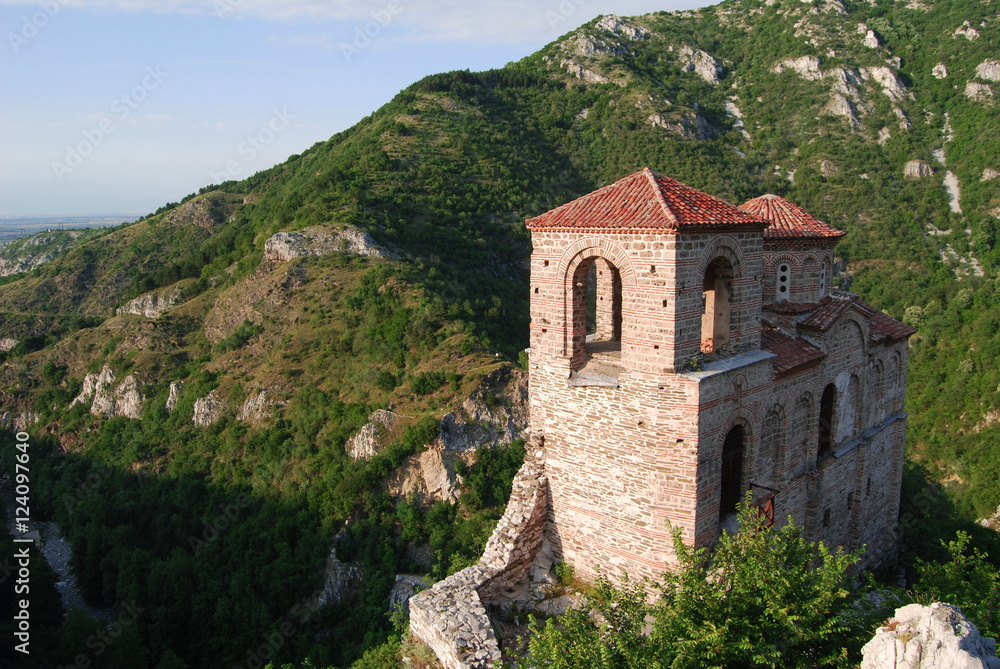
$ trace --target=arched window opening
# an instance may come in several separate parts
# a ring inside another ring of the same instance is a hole
[[[705,353],[731,353],[730,340],[732,289],[734,275],[733,267],[726,258],[716,258],[708,267],[705,273],[702,298],[703,304],[701,350]]]
[[[592,257],[585,260],[575,269],[572,282],[571,331],[572,342],[571,367],[579,382],[584,385],[614,385],[621,366],[622,290],[620,271],[612,264],[602,257]]]
[[[721,484],[720,513],[720,522],[728,516],[735,513],[738,504],[742,499],[744,491],[742,483],[742,475],[744,444],[744,431],[742,426],[737,425],[727,433],[723,446]]]
[[[833,384],[829,384],[824,390],[821,400],[819,416],[818,436],[818,459],[822,459],[830,454],[834,428],[834,406],[836,398],[836,389]]]
[[[827,265],[825,261],[821,263],[820,275],[819,298],[822,299],[827,293]]]
[[[790,298],[791,278],[791,266],[786,262],[782,262],[778,268],[776,287],[776,300],[786,300]]]

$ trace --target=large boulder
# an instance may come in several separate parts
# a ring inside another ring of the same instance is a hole
[[[968,621],[957,607],[942,603],[934,603],[928,606],[913,604],[897,609],[894,616],[878,630],[875,637],[863,647],[861,669],[1000,669],[1000,660],[996,655],[996,643],[994,639],[982,637],[975,625]]]

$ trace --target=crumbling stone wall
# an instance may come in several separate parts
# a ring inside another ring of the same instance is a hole
[[[410,632],[433,650],[446,669],[476,669],[492,667],[501,658],[500,649],[485,607],[499,596],[527,580],[529,571],[541,544],[546,521],[547,496],[547,482],[544,476],[544,454],[542,437],[533,434],[529,440],[524,464],[514,480],[511,497],[506,510],[489,540],[480,562],[447,578],[409,600]]]

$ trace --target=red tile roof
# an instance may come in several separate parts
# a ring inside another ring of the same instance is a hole
[[[764,235],[765,240],[814,239],[827,239],[834,240],[843,237],[846,233],[819,220],[797,205],[777,195],[767,194],[743,203],[739,208],[771,222]]]
[[[828,331],[840,317],[845,312],[853,305],[869,318],[878,312],[868,305],[861,301],[857,295],[839,290],[834,290],[831,294],[823,298],[815,311],[798,319],[798,326],[806,329],[818,331]]]
[[[536,217],[526,220],[527,227],[532,230],[558,228],[562,229],[599,228],[630,229],[654,229],[673,231],[689,226],[731,226],[740,225],[765,226],[767,222],[720,199],[645,168],[645,169]]]
[[[766,351],[776,354],[778,358],[774,360],[775,376],[779,377],[819,363],[827,356],[822,350],[801,338],[793,337],[784,333],[766,321],[762,321],[761,348]]]
[[[905,339],[916,333],[917,329],[896,320],[880,311],[875,310],[859,300],[860,303],[874,311],[870,321],[869,338],[869,345],[894,342]]]

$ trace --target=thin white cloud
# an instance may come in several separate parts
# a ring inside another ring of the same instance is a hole
[[[59,0],[62,6],[80,10],[103,12],[112,11],[211,16],[216,16],[221,20],[253,18],[279,23],[334,22],[347,25],[328,30],[299,35],[282,35],[274,38],[275,43],[317,48],[329,48],[353,41],[357,30],[364,30],[373,21],[380,22],[379,29],[390,28],[416,32],[423,38],[442,41],[505,44],[543,43],[551,40],[600,14],[640,15],[654,11],[684,9],[707,4],[708,0],[499,0],[485,0],[473,3],[466,0],[285,0],[278,2],[271,0]],[[0,0],[0,5],[37,7],[35,0]]]

